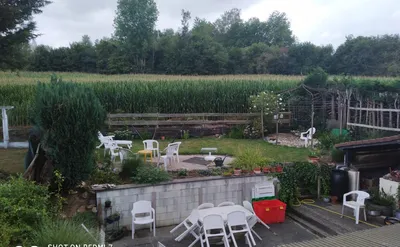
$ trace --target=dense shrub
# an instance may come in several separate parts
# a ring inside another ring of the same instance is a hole
[[[129,178],[136,175],[137,171],[138,168],[144,164],[144,162],[141,158],[134,156],[133,157],[129,157],[123,161],[122,165],[122,169],[120,173],[121,178]]]
[[[33,124],[38,126],[42,133],[41,144],[46,153],[46,156],[54,162],[56,169],[60,171],[65,178],[64,186],[70,188],[74,186],[78,183],[88,178],[92,171],[94,166],[94,154],[97,141],[97,132],[104,123],[105,117],[105,112],[92,89],[84,85],[75,83],[53,82],[49,83],[39,83],[37,87],[37,94],[33,109]]]
[[[50,217],[49,212],[49,193],[48,188],[26,180],[21,177],[12,178],[8,181],[0,185],[0,246],[9,246],[22,245],[27,243],[32,235],[33,231]]]
[[[123,130],[121,131],[115,131],[114,134],[115,135],[114,140],[131,140],[132,138],[132,132],[128,130]]]
[[[134,181],[141,184],[155,184],[166,181],[170,180],[170,176],[169,175],[164,169],[158,168],[152,165],[148,164],[146,165],[140,166],[137,170],[137,175],[133,177],[133,181]]]
[[[319,142],[321,149],[327,150],[331,150],[336,144],[348,141],[352,140],[350,139],[352,138],[348,135],[340,135],[338,136],[328,132],[323,132],[325,133],[320,134],[317,138]]]
[[[53,221],[49,221],[37,228],[37,231],[33,235],[32,239],[32,244],[42,247],[48,246],[53,244],[76,245],[92,244],[96,244],[101,243],[97,240],[98,236],[95,232],[91,233],[92,236],[84,230],[80,223],[70,220],[57,220]]]
[[[244,137],[244,127],[242,126],[235,126],[233,127],[232,127],[228,135],[229,138],[238,139],[243,139]]]
[[[236,168],[245,169],[250,171],[257,167],[261,167],[265,166],[268,162],[271,162],[271,160],[264,156],[262,152],[259,148],[254,149],[246,148],[248,149],[240,150],[233,163],[234,167]]]

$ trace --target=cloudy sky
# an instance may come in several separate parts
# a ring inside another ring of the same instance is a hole
[[[292,30],[299,41],[310,41],[316,44],[332,44],[336,47],[345,40],[345,35],[375,35],[400,33],[400,0],[394,0],[269,0],[156,0],[159,12],[157,27],[159,29],[172,28],[177,29],[180,25],[181,9],[189,10],[194,18],[196,16],[214,21],[225,11],[234,8],[242,9],[242,18],[246,20],[252,17],[257,17],[262,20],[266,20],[271,13],[276,10],[287,14],[291,23]],[[37,22],[38,32],[43,35],[36,39],[37,44],[44,44],[57,47],[65,46],[74,41],[78,41],[83,35],[88,34],[93,40],[108,37],[113,33],[113,21],[118,0],[53,0],[53,3],[43,9],[43,13],[34,18]]]

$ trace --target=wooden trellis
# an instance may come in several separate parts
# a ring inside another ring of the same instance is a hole
[[[400,109],[394,109],[374,108],[352,107],[348,107],[349,113],[347,119],[347,126],[361,127],[379,130],[390,131],[395,131],[400,132]]]

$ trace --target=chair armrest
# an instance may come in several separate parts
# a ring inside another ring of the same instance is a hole
[[[155,219],[155,212],[154,208],[151,208],[152,215],[152,219]]]
[[[355,194],[357,194],[357,192],[347,192],[349,193],[345,193],[343,196],[343,202],[346,202],[347,200],[347,196]]]

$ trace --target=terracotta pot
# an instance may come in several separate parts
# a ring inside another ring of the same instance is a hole
[[[309,156],[308,158],[309,162],[314,163],[314,164],[319,162],[320,160],[320,158],[318,157]]]
[[[331,201],[333,204],[337,204],[338,197],[336,196],[331,196]]]
[[[275,173],[276,171],[275,167],[271,167],[270,170],[271,173]]]
[[[248,174],[250,172],[247,170],[242,170],[242,174]]]
[[[255,174],[261,174],[261,168],[256,168],[253,170]]]
[[[241,169],[234,169],[234,175],[236,176],[240,176],[242,171]]]
[[[161,140],[165,140],[165,136],[161,136]]]
[[[278,173],[282,173],[283,171],[283,167],[281,166],[277,166],[276,169],[277,174]]]
[[[270,167],[264,167],[263,169],[263,173],[270,173]]]

